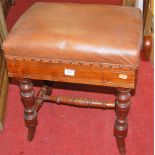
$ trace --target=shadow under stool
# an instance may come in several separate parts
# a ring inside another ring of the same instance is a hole
[[[59,3],[38,2],[32,5],[19,19],[13,27],[3,45],[3,49],[9,76],[18,80],[19,84],[21,98],[24,108],[24,116],[25,124],[28,129],[28,140],[32,140],[34,136],[37,123],[37,117],[38,111],[44,101],[50,101],[56,103],[77,106],[99,108],[106,109],[104,108],[114,109],[116,112],[116,118],[114,126],[114,133],[120,154],[126,154],[125,143],[125,139],[127,135],[128,126],[127,121],[127,116],[129,111],[131,94],[131,90],[135,89],[139,62],[139,58],[142,41],[142,16],[140,11],[135,8],[98,4]],[[64,96],[51,96],[51,87],[44,85],[35,97],[31,79],[36,80],[54,81],[101,86],[113,87],[118,91],[115,102],[94,100],[90,99]]]

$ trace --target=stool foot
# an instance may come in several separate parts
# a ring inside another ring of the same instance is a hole
[[[127,135],[128,126],[127,121],[127,117],[129,110],[131,94],[130,93],[130,89],[124,89],[119,88],[118,90],[118,94],[116,100],[116,119],[114,129],[114,135],[115,135],[118,148],[121,155],[125,155],[126,153],[125,143],[125,139]]]
[[[25,125],[28,129],[28,137],[27,137],[30,142],[33,138],[34,137],[37,123],[37,114],[35,110],[34,100],[35,100],[34,94],[33,85],[31,81],[27,79],[21,79],[23,80],[19,80],[19,84],[20,90],[21,100],[23,104],[24,108],[24,113]]]
[[[28,127],[28,134],[27,139],[28,141],[32,141],[34,137],[36,129],[36,127]]]
[[[126,153],[125,142],[125,138],[116,138],[117,145],[120,153],[121,155],[125,155]]]

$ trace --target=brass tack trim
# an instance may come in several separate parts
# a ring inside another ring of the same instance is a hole
[[[73,61],[69,60],[69,64],[72,64],[72,62]]]
[[[52,62],[52,59],[49,59],[49,62]]]
[[[79,64],[82,65],[84,63],[80,61]]]
[[[121,70],[123,68],[121,64],[119,67]]]
[[[108,68],[106,69],[110,68],[109,69],[113,68],[124,69],[134,70],[134,71],[138,69],[137,68],[135,65],[135,67],[130,65],[116,64],[111,64],[99,62],[92,62],[82,61],[72,60],[68,60],[64,59],[66,60],[54,59],[41,58],[33,57],[29,58],[27,57],[11,56],[6,55],[6,57],[5,55],[6,59],[11,59],[15,61],[21,60],[26,61],[34,61],[47,62],[58,63],[62,64],[60,63],[69,64],[78,64],[87,66],[91,65],[100,67],[104,67],[105,69]]]
[[[112,68],[112,65],[109,65],[109,68]]]
[[[134,68],[131,66],[129,66],[129,69],[132,70]]]
[[[90,66],[93,66],[94,63],[92,62],[90,62]]]
[[[17,60],[16,56],[15,58],[14,56],[13,60]]]
[[[60,65],[62,62],[62,60],[59,60]]]

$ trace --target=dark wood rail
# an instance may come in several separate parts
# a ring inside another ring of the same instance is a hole
[[[70,96],[50,96],[51,92],[49,94],[49,87],[47,86],[43,86],[39,91],[35,99],[35,110],[37,113],[39,109],[42,105],[44,101],[49,101],[54,103],[67,105],[81,107],[96,108],[109,109],[113,109],[115,108],[115,104],[114,102],[106,101],[102,101],[85,98],[82,98]]]
[[[111,109],[115,108],[115,103],[113,102],[106,101],[102,101],[94,100],[86,98],[80,98],[68,96],[47,96],[47,94],[44,98],[44,100],[53,102],[54,103],[62,104],[67,105],[77,106],[82,107],[100,108],[105,109],[109,109],[107,108]]]

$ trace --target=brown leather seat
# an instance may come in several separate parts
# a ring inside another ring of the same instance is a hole
[[[129,65],[136,69],[138,65],[140,49],[141,48],[142,30],[142,25],[141,14],[139,10],[134,8],[130,8],[117,6],[112,6],[97,4],[87,4],[59,3],[42,3],[40,2],[35,4],[25,12],[14,26],[5,42],[4,41],[3,47],[6,57],[13,57],[13,56],[36,59],[39,58],[57,60],[66,60],[90,62],[96,63],[101,62],[101,63]]]

